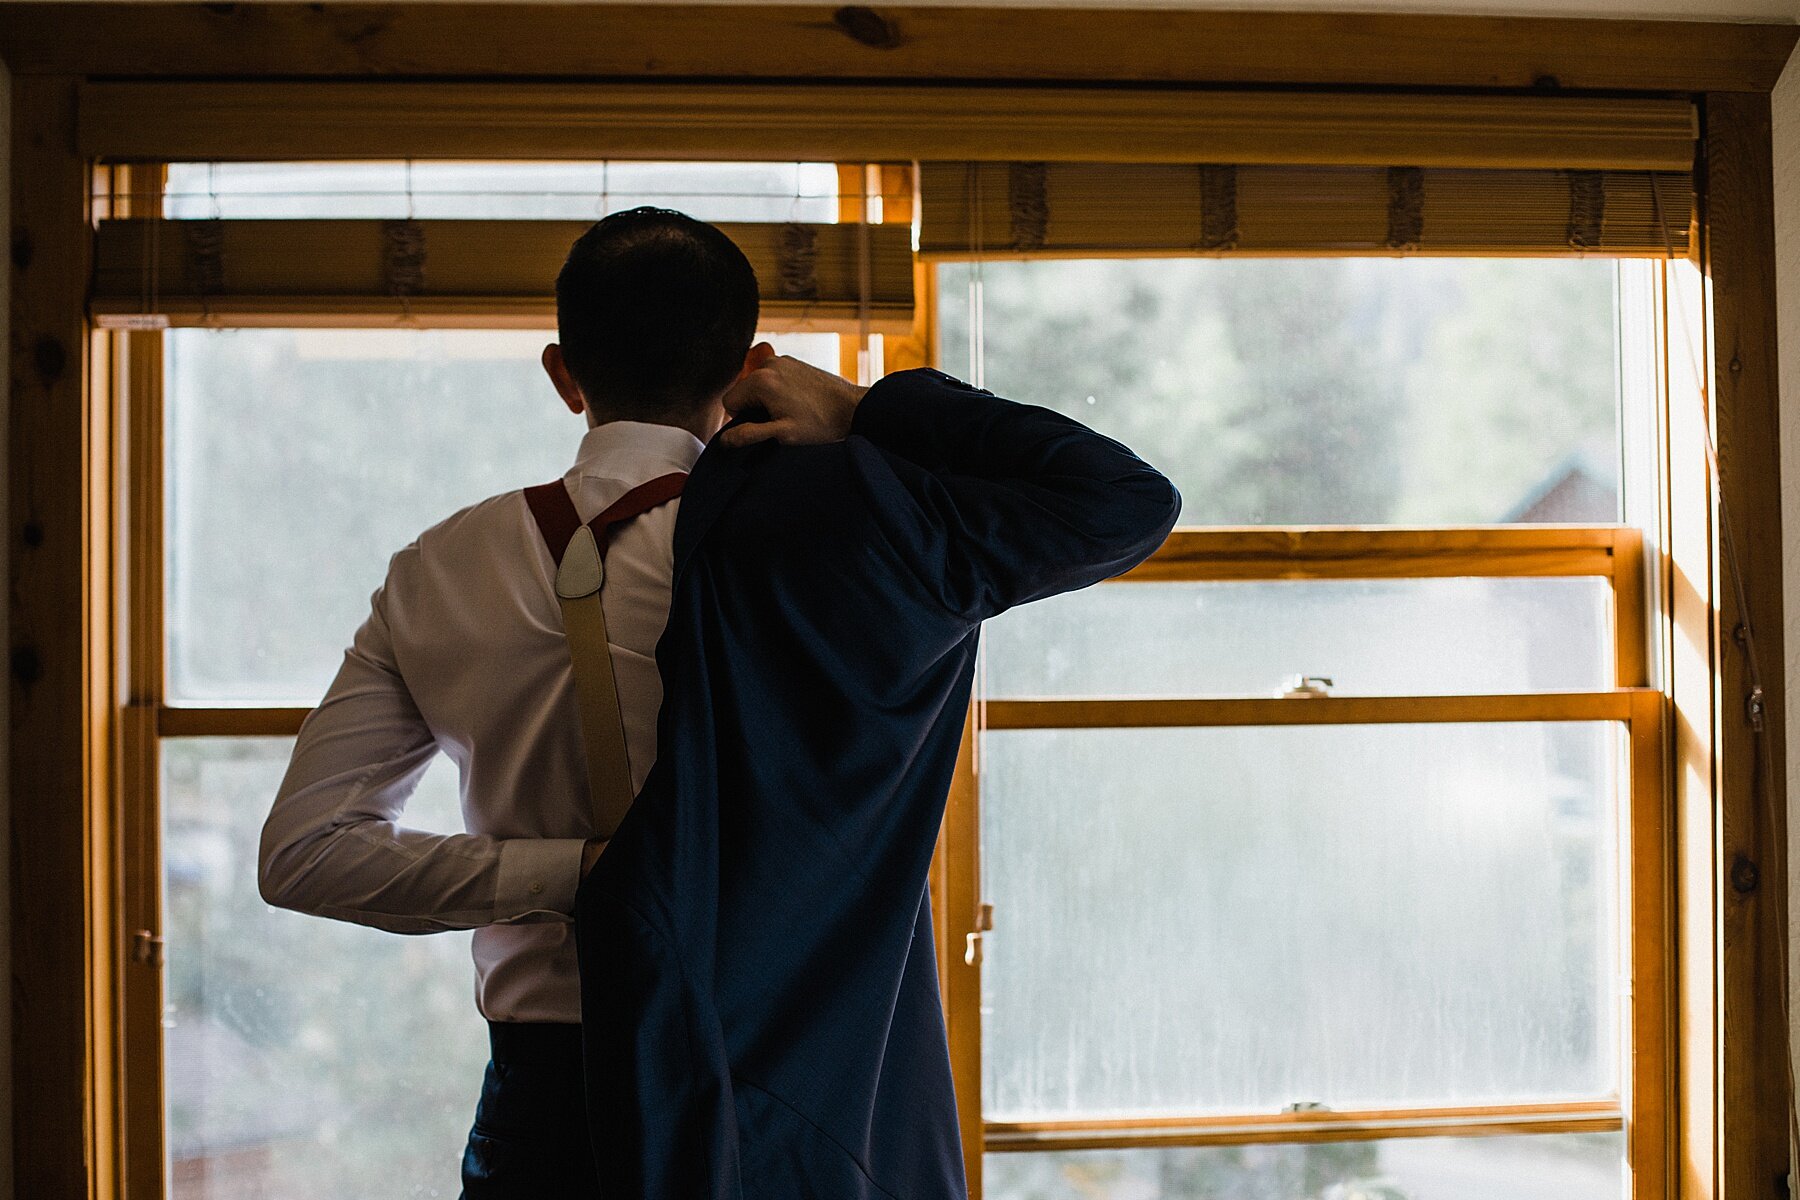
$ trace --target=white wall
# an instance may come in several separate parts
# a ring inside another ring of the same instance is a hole
[[[1790,829],[1790,928],[1800,930],[1800,54],[1796,52],[1774,94],[1775,188],[1783,458],[1782,505],[1786,544],[1784,592],[1787,654]],[[1587,16],[1800,22],[1800,0],[1516,0],[1399,0],[1281,0],[1275,4],[1244,0],[1137,0],[1116,4],[1077,0],[1078,7],[1258,8],[1300,10],[1487,13],[1501,15]],[[0,1002],[0,1197],[12,1195],[10,1004]],[[9,883],[7,738],[0,736],[0,980],[10,980],[9,939]],[[10,231],[10,77],[0,62],[0,230]],[[6,503],[7,371],[0,371],[0,516]],[[1791,991],[1800,996],[1800,938],[1790,938]],[[0,272],[0,330],[9,330],[9,276]],[[6,709],[10,689],[0,689],[0,732],[10,727]],[[5,606],[0,605],[0,644],[10,647]],[[1060,0],[985,0],[989,3],[1056,4]],[[966,3],[970,0],[906,0],[910,3]],[[1794,1041],[1800,1046],[1800,1019],[1796,1019]]]

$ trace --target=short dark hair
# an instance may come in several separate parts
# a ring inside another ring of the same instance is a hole
[[[644,206],[608,215],[576,240],[556,280],[558,335],[565,363],[591,405],[605,416],[627,419],[687,414],[728,385],[740,369],[755,333],[760,310],[756,273],[739,247],[717,227],[673,210]]]

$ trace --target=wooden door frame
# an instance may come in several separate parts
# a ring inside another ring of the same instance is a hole
[[[1788,1165],[1780,974],[1786,891],[1781,547],[1769,93],[1800,31],[1787,26],[1420,16],[829,7],[583,7],[404,4],[378,6],[0,4],[0,56],[13,72],[9,497],[14,1150],[18,1194],[48,1198],[119,1195],[122,1125],[116,1076],[122,941],[117,796],[123,734],[119,687],[119,414],[97,382],[112,371],[87,321],[92,167],[76,150],[76,92],[87,79],[585,79],[688,80],[846,81],[1261,86],[1690,96],[1702,105],[1701,220],[1710,297],[1708,373],[1720,471],[1687,502],[1709,552],[1722,536],[1718,499],[1728,512],[1760,663],[1762,711],[1752,712],[1738,595],[1715,561],[1663,564],[1688,584],[1689,633],[1704,640],[1712,685],[1676,701],[1676,743],[1709,747],[1705,768],[1676,805],[1700,824],[1682,873],[1682,1067],[1696,1121],[1683,1138],[1682,1197],[1774,1200]],[[946,913],[957,947],[973,914]]]

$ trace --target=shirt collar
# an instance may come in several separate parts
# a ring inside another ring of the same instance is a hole
[[[689,472],[706,445],[690,431],[673,426],[628,420],[616,420],[591,428],[582,438],[574,464],[566,478],[595,477],[640,482],[671,472]]]

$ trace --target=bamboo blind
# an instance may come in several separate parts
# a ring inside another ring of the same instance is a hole
[[[440,323],[545,325],[554,314],[553,281],[571,245],[588,227],[588,222],[509,220],[109,220],[98,222],[91,308],[101,324],[248,324],[390,322],[399,316]],[[900,225],[723,223],[719,226],[743,249],[760,278],[765,325],[849,330],[867,320],[872,331],[910,331],[914,303],[910,229]]]
[[[1558,169],[1518,170],[1407,166],[1389,167],[1040,162],[937,162],[920,164],[921,255],[942,259],[1019,256],[1267,254],[1605,255],[1686,256],[1692,252],[1695,203],[1692,173],[1679,171]]]

